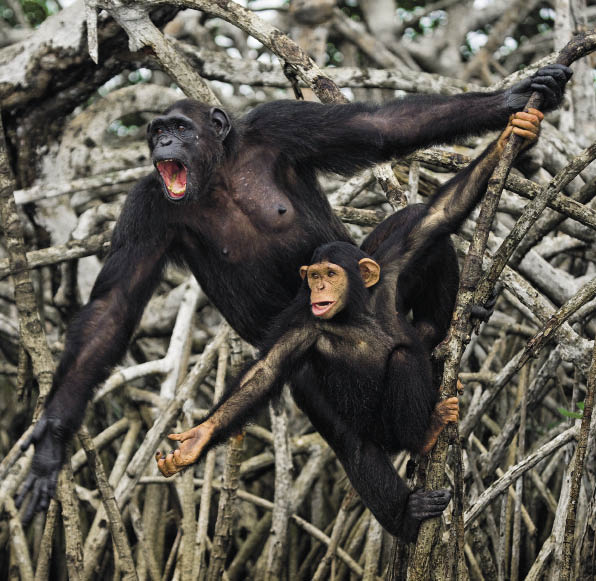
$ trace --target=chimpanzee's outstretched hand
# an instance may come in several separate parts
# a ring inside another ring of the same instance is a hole
[[[214,430],[214,424],[208,420],[185,432],[178,434],[171,434],[167,437],[172,440],[176,440],[180,442],[179,448],[163,457],[160,451],[157,452],[155,457],[160,471],[165,477],[170,477],[196,462],[209,442]]]
[[[33,443],[35,447],[35,452],[29,474],[20,489],[16,501],[16,507],[20,507],[27,495],[31,492],[31,497],[23,517],[23,523],[27,525],[35,512],[47,510],[49,503],[55,492],[58,475],[65,457],[65,443],[68,439],[57,418],[49,418],[44,414],[37,422],[32,432],[21,444],[21,448],[24,452]]]
[[[520,111],[525,107],[528,100],[532,93],[536,91],[540,92],[543,97],[543,102],[541,106],[541,110],[547,112],[557,108],[560,104],[563,97],[564,89],[566,84],[573,74],[572,70],[567,66],[560,64],[552,64],[541,68],[534,75],[521,81],[505,91],[505,96],[507,105],[512,112]]]

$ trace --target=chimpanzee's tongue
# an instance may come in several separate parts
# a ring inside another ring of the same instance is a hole
[[[157,163],[157,168],[171,197],[176,198],[181,198],[185,195],[187,182],[187,171],[184,165],[174,160],[166,160]]]

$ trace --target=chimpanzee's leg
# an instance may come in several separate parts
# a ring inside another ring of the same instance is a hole
[[[393,352],[388,363],[383,389],[383,395],[379,405],[380,427],[382,427],[382,440],[386,448],[394,452],[404,449],[417,453],[422,449],[425,443],[425,438],[437,400],[438,392],[433,384],[430,360],[422,344],[416,337],[407,344],[399,345]]]
[[[444,339],[450,326],[459,284],[459,268],[456,253],[448,235],[437,240],[432,250],[427,255],[419,268],[418,279],[410,288],[399,289],[404,293],[403,301],[411,307],[414,325],[426,350],[430,354],[435,347]]]
[[[445,337],[450,324],[459,282],[459,268],[456,254],[448,235],[438,239],[431,251],[422,256],[416,268],[400,277],[396,308],[404,314],[412,310],[413,324],[418,333],[423,344],[428,353]],[[378,225],[364,241],[361,246],[364,251],[372,255],[383,245],[389,244],[395,247],[400,244],[425,212],[425,204],[415,204],[398,211]]]
[[[349,426],[336,412],[332,402],[327,400],[319,386],[316,373],[306,365],[293,381],[292,392],[296,402],[308,416],[314,426],[333,449],[344,468],[350,481],[360,496],[363,502],[386,530],[407,540],[414,540],[421,520],[440,515],[449,501],[450,493],[446,490],[426,492],[422,491],[411,492],[397,473],[386,451],[378,444],[362,437],[361,431],[364,426]]]

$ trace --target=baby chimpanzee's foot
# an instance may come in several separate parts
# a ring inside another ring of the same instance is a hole
[[[496,303],[502,287],[499,283],[493,289],[490,296],[487,301],[482,305],[473,304],[471,308],[471,316],[481,322],[487,322],[493,314]]]

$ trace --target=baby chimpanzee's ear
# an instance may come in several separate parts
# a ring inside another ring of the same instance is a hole
[[[380,277],[380,267],[378,263],[373,260],[369,258],[362,258],[358,263],[361,276],[365,287],[370,287],[374,285],[379,281]]]
[[[303,280],[306,277],[308,269],[308,266],[301,266],[299,270],[300,275]]]

